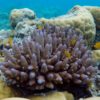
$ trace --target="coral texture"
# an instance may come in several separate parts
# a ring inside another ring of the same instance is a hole
[[[52,24],[52,25],[65,26],[63,27],[71,26],[75,27],[78,30],[82,32],[80,33],[83,33],[87,38],[88,36],[87,40],[90,41],[87,43],[92,44],[93,40],[94,42],[96,31],[96,25],[95,25],[96,23],[94,22],[94,18],[89,10],[88,10],[84,7],[80,6],[76,6],[71,9],[73,10],[70,10],[67,14],[53,18],[48,19],[44,18],[36,18],[36,21],[33,17],[33,19],[31,19],[27,17],[33,14],[28,14],[28,16],[24,16],[24,13],[22,13],[22,9],[18,9],[17,12],[16,10],[12,11],[10,17],[11,15],[12,20],[11,18],[10,23],[16,23],[11,25],[11,26],[14,25],[16,35],[23,34],[23,33],[27,35],[24,36],[26,36],[30,35],[31,31],[33,30],[32,27],[34,23],[36,26],[37,22],[42,23],[40,22]],[[16,12],[20,13],[22,14],[20,15],[21,14],[16,14]],[[15,13],[15,18],[14,16],[13,12],[14,13]],[[19,35],[19,39],[18,41],[20,40],[20,36]],[[26,13],[28,12],[26,11],[25,11]],[[35,24],[34,22],[35,20]],[[17,18],[16,16],[17,15]],[[16,37],[15,38],[16,40]]]
[[[96,31],[94,20],[92,15],[88,10],[81,6],[74,6],[67,14],[57,17],[49,19],[43,18],[42,18],[39,20],[45,23],[49,23],[53,25],[63,26],[67,27],[65,26],[72,26],[76,28],[81,31],[81,33],[87,37],[88,37],[89,44],[91,44],[93,41],[95,37]]]
[[[22,8],[24,9],[13,9],[12,12],[11,10],[10,21],[12,28],[15,28],[18,22],[26,20],[31,20],[35,19],[36,15],[35,15],[34,11],[31,10],[27,8]]]
[[[88,10],[89,10],[93,17],[96,25],[96,31],[95,42],[100,42],[100,7],[98,6],[93,6],[95,7],[91,6],[83,6]],[[99,50],[100,48],[100,43],[99,45]],[[96,49],[98,49],[97,47]]]
[[[13,42],[16,43],[17,42],[18,43],[22,42],[23,39],[26,38],[32,34],[34,29],[37,28],[42,28],[43,24],[41,22],[37,21],[21,21],[23,22],[19,22],[16,26],[15,30],[15,34]]]
[[[92,53],[93,59],[100,64],[100,50],[93,50]]]
[[[96,28],[100,30],[100,7],[98,6],[84,6],[86,9],[90,11],[90,12],[93,16],[96,24]]]
[[[78,32],[71,27],[65,28],[58,27],[46,25],[43,30],[37,30],[39,29],[34,30],[33,34],[28,39],[24,39],[21,45],[15,44],[13,44],[12,49],[13,50],[9,52],[8,50],[4,49],[5,60],[6,61],[1,64],[0,68],[5,77],[5,81],[6,81],[8,85],[13,85],[20,88],[21,87],[25,89],[34,90],[52,89],[56,88],[60,86],[66,86],[66,85],[71,83],[76,84],[87,84],[90,82],[93,75],[95,71],[93,66],[92,55],[91,57],[91,52],[86,45],[84,37]]]

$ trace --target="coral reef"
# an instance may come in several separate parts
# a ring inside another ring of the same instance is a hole
[[[74,29],[72,27],[64,28],[59,27],[51,26],[47,24],[43,27],[45,28],[41,30],[36,29],[33,33],[29,39],[24,39],[21,45],[19,46],[15,43],[12,47],[12,51],[10,52],[4,48],[5,62],[1,64],[0,68],[5,77],[5,80],[8,85],[12,85],[18,87],[16,88],[21,88],[34,91],[36,90],[53,89],[61,87],[65,87],[64,88],[68,85],[65,84],[84,84],[88,85],[90,83],[93,76],[95,72],[94,66],[94,62],[92,60],[91,52],[86,45],[86,42],[82,35]]]
[[[27,8],[22,8],[24,9],[13,9],[11,12],[10,17],[10,21],[12,28],[15,28],[18,22],[26,20],[31,20],[35,19],[36,15],[35,15],[34,11],[31,10]]]
[[[63,27],[71,26],[75,27],[78,30],[82,32],[80,33],[82,33],[87,37],[89,38],[86,40],[90,41],[87,43],[91,44],[92,44],[92,43],[94,40],[96,32],[96,26],[95,28],[96,24],[95,26],[96,23],[94,22],[94,18],[90,12],[90,11],[85,8],[85,7],[80,6],[76,6],[71,9],[73,10],[71,10],[66,14],[62,16],[54,17],[56,18],[47,19],[43,18],[39,19],[37,17],[36,21],[35,19],[31,19],[30,21],[30,19],[26,20],[27,19],[23,17],[25,16],[20,17],[20,15],[18,15],[19,20],[20,18],[24,19],[19,21],[18,21],[15,28],[15,33],[19,35],[21,33],[23,33],[28,35],[32,32],[30,31],[34,29],[31,28],[38,23],[42,24],[40,23],[43,22],[43,24],[46,23],[53,24],[51,25],[65,26]],[[21,11],[21,9],[17,10],[20,11]],[[13,16],[12,14],[11,12],[11,16]]]
[[[94,43],[95,42],[100,42],[100,7],[87,6],[83,6],[88,10],[89,10],[93,17],[96,25],[96,35]],[[100,48],[100,43],[99,45],[99,50]]]
[[[94,6],[96,7],[90,6],[83,6],[88,10],[89,10],[91,14],[92,14],[96,24],[97,29],[99,29],[100,31],[100,7],[98,6],[99,7]]]
[[[29,9],[20,9],[12,10],[10,17],[10,19],[11,27],[15,29],[13,30],[6,30],[8,31],[2,30],[0,32],[0,45],[2,48],[2,44],[6,45],[6,43],[8,48],[8,41],[12,46],[12,36],[15,35],[14,41],[15,43],[19,43],[19,41],[22,41],[24,35],[26,37],[25,39],[32,34],[33,34],[34,29],[36,29],[38,25],[40,27],[38,27],[41,31],[41,21],[43,26],[44,24],[49,23],[52,25],[64,27],[70,26],[76,28],[77,31],[84,34],[87,38],[90,44],[94,41],[95,34],[97,35],[95,39],[97,41],[99,41],[100,40],[99,35],[100,37],[100,18],[99,20],[100,13],[100,9],[99,7],[83,6],[76,6],[69,11],[66,15],[54,18],[48,19],[37,19],[35,20],[36,15],[35,15],[34,11],[32,11]],[[3,86],[6,88],[0,88],[0,99],[4,98],[9,97],[15,96],[15,94],[12,89],[13,88],[8,87],[4,82],[0,82],[0,87],[4,87]],[[92,95],[96,96],[100,96],[100,88],[99,90],[100,84],[100,70],[98,70],[98,74],[95,77],[95,84],[94,90],[95,90],[93,94]],[[36,100],[37,99],[50,99],[51,98],[55,100],[55,98],[63,100],[63,99],[66,100],[64,96],[65,96],[63,92],[59,92],[61,93],[61,96],[58,92],[58,95],[54,96],[55,92],[52,94],[44,96],[46,97],[40,96],[36,96]],[[99,63],[100,63],[100,59],[99,52],[100,50],[94,50],[92,54],[95,61]],[[84,90],[81,90],[81,89],[78,84],[78,86],[76,90],[75,90],[76,96],[82,95],[79,98],[82,97],[84,97],[84,94],[85,93],[87,94],[89,93],[84,92],[83,94],[80,93]],[[69,52],[65,52],[65,55],[67,55],[67,57],[70,57],[70,53]],[[3,60],[5,59],[0,57],[0,62],[5,61]],[[20,66],[19,70],[18,68],[17,70],[20,72],[21,64],[17,64]],[[33,96],[29,98],[32,99],[34,99],[35,97]],[[4,93],[3,90],[6,91],[10,91],[6,93]],[[70,83],[72,82],[73,84],[73,82],[70,78]],[[11,56],[16,56],[13,54],[11,54]],[[76,34],[77,36],[76,31],[73,36]],[[19,81],[17,81],[18,83],[19,84],[20,84]],[[55,86],[56,86],[54,82],[53,84]],[[8,68],[11,70],[12,66],[11,68]],[[76,91],[80,91],[76,93]],[[70,65],[69,70],[71,67]],[[50,30],[49,33],[51,32],[52,33]],[[94,45],[97,46],[97,45],[98,44]],[[22,52],[21,55],[23,55]],[[61,85],[57,86],[60,87],[60,86]],[[17,95],[18,97],[20,96],[18,95]],[[15,67],[13,68],[16,69]],[[16,79],[14,79],[15,80],[16,82]],[[68,82],[67,85],[69,84]],[[81,91],[78,90],[80,89]],[[97,34],[96,32],[97,30]],[[23,46],[22,44],[21,46]],[[18,48],[20,48],[19,46]],[[72,64],[71,62],[70,64]],[[24,71],[23,69],[22,71]],[[26,85],[25,87],[27,87]],[[94,100],[94,98],[92,99]],[[68,100],[70,100],[69,98]],[[26,59],[26,56],[25,57]],[[77,63],[77,60],[76,61]],[[29,73],[28,74],[29,76]],[[47,83],[47,80],[46,81]],[[62,86],[63,88],[63,85]],[[75,95],[74,96],[75,98]]]
[[[74,7],[65,15],[59,17],[48,19],[42,18],[39,20],[45,23],[49,23],[54,25],[63,26],[72,26],[78,29],[87,37],[88,37],[89,44],[90,43],[92,43],[95,37],[96,32],[94,20],[92,15],[88,10],[83,7],[79,6],[76,6]]]

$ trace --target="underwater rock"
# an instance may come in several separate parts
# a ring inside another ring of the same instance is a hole
[[[13,41],[15,44],[16,42],[19,43],[24,39],[22,38],[26,38],[32,34],[34,29],[36,28],[36,25],[30,25],[23,21],[24,22],[19,22],[16,27],[15,29],[15,33]]]
[[[22,34],[28,36],[32,34],[34,29],[34,26],[32,25],[30,25],[23,21],[24,22],[19,22],[16,27],[15,29],[16,33],[14,34],[20,36],[20,34]]]
[[[16,31],[15,36],[17,35],[20,36],[22,34],[28,36],[29,36],[33,33],[34,29],[38,28],[38,25],[42,25],[42,23],[38,21],[32,20],[31,21],[29,20],[25,21],[23,21],[18,23],[15,28],[15,33]]]
[[[13,9],[11,12],[10,17],[10,21],[12,28],[15,28],[17,24],[18,23],[25,20],[31,20],[35,19],[36,15],[35,15],[34,11],[31,10],[27,8],[22,8],[24,9]]]
[[[32,21],[29,20],[25,21],[27,20],[20,22],[16,25],[15,29],[15,33],[13,42],[16,43],[21,43],[24,38],[28,38],[28,36],[30,36],[36,28],[37,28],[41,30],[43,28],[43,24],[39,21],[38,20],[34,21],[36,20],[30,20]]]
[[[74,100],[74,98],[72,94],[67,92],[51,92],[53,93],[49,93],[43,96],[32,96],[28,98],[31,100]]]
[[[15,33],[14,34],[13,42],[16,43],[21,43],[23,39],[28,37],[29,36],[33,33],[34,29],[38,28],[38,29],[42,28],[43,25],[40,21],[36,20],[24,20],[22,21],[17,23],[17,24],[14,30]]]
[[[76,6],[70,10],[67,14],[59,17],[49,19],[41,18],[40,21],[42,21],[44,23],[49,23],[54,25],[63,26],[72,26],[78,29],[87,37],[88,37],[89,44],[90,43],[92,43],[94,39],[96,32],[96,30],[94,20],[92,15],[88,10],[83,7],[79,6]]]

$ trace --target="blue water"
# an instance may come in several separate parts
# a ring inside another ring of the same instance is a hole
[[[9,26],[9,15],[11,10],[17,8],[29,8],[35,11],[37,16],[40,17],[44,17],[49,18],[54,17],[65,14],[66,13],[68,13],[66,12],[74,6],[77,5],[85,6],[83,5],[87,6],[85,5],[94,6],[100,6],[100,0],[0,0],[0,29],[5,28],[9,28],[10,24]]]

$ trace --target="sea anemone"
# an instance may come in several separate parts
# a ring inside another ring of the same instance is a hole
[[[18,45],[17,43],[13,44],[12,49],[11,51],[4,49],[5,62],[1,63],[0,69],[5,77],[5,81],[8,85],[30,90],[37,90],[52,89],[56,88],[60,86],[65,86],[71,83],[76,84],[87,84],[90,82],[95,71],[93,66],[94,64],[92,60],[91,52],[87,46],[86,44],[86,40],[84,38],[81,33],[77,32],[74,28],[68,27],[69,28],[64,28],[57,26],[53,26],[47,25],[42,29],[43,30],[35,29],[32,35],[28,38],[23,40],[22,44]]]

